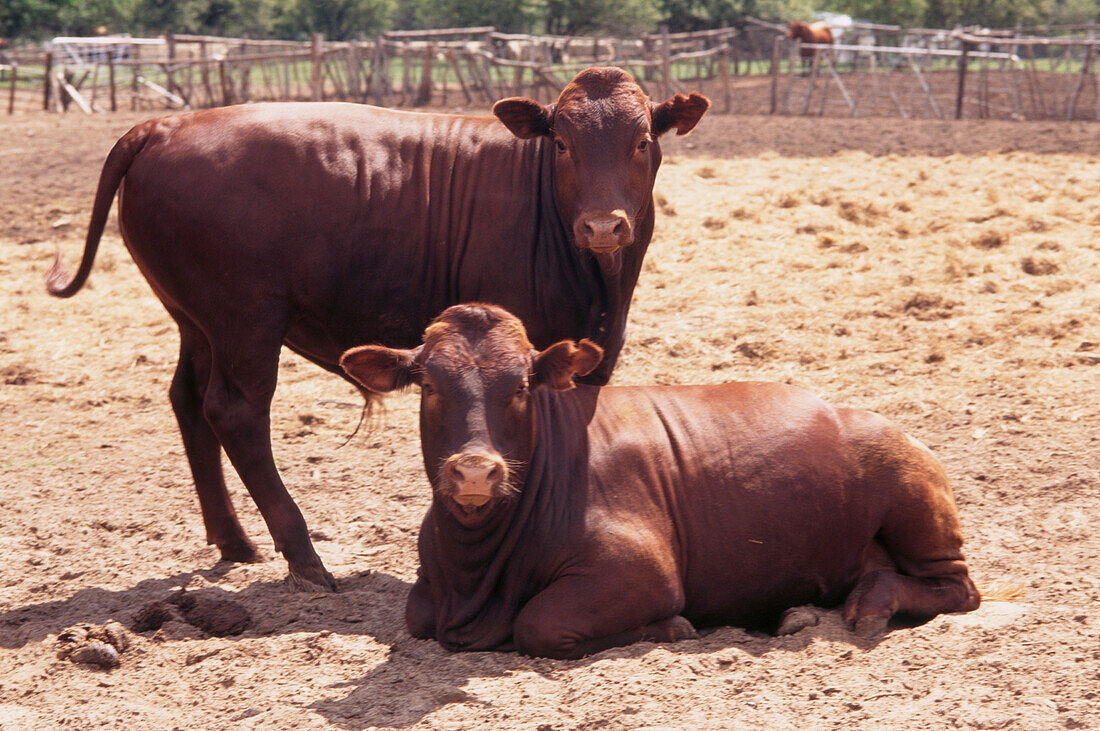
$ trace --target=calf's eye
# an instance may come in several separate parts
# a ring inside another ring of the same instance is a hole
[[[643,139],[639,142],[637,147],[638,151],[643,151],[647,149],[649,143],[649,139]]]
[[[556,147],[559,153],[565,153],[567,148],[564,143],[560,140],[555,140]]]

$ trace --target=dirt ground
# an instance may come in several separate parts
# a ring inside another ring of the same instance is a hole
[[[416,567],[415,536],[429,497],[419,458],[414,393],[391,398],[381,422],[342,445],[357,423],[359,398],[344,382],[287,353],[273,411],[274,451],[283,476],[306,516],[319,552],[343,586],[335,595],[293,592],[257,511],[234,476],[231,488],[246,528],[272,561],[227,566],[207,544],[167,394],[178,346],[176,331],[123,248],[112,217],[88,287],[69,301],[48,298],[42,279],[59,244],[72,265],[79,253],[99,168],[113,141],[141,116],[28,115],[0,121],[0,729],[185,729],[718,729],[722,728],[1017,729],[1100,729],[1100,302],[1100,128],[1096,124],[933,122],[708,116],[691,137],[668,141],[657,184],[658,228],[637,293],[616,383],[711,383],[745,378],[795,382],[841,404],[874,409],[898,422],[937,452],[953,477],[972,573],[984,587],[1006,580],[1024,588],[1023,597],[865,640],[846,631],[833,611],[817,626],[782,639],[725,627],[673,645],[638,644],[575,661],[532,659],[509,653],[450,654],[431,641],[412,640],[404,628],[402,606]],[[239,636],[216,637],[180,620],[138,635],[112,671],[57,659],[54,640],[70,624],[117,619],[129,627],[140,609],[182,587],[205,599],[233,599],[250,612],[253,625]]]

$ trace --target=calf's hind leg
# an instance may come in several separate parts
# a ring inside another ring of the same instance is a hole
[[[270,437],[270,405],[276,385],[281,336],[253,331],[236,333],[236,337],[226,338],[231,347],[222,348],[212,343],[211,372],[204,399],[204,413],[230,460],[260,511],[278,550],[287,559],[291,582],[301,590],[335,590],[335,580],[324,567],[310,540],[304,517],[286,489],[277,470],[272,453]]]
[[[869,636],[883,632],[890,618],[896,614],[928,619],[945,612],[971,611],[980,605],[980,594],[970,578],[962,551],[963,541],[956,508],[946,476],[941,465],[924,447],[910,441],[896,451],[900,456],[896,473],[897,481],[887,492],[893,496],[877,536],[897,569],[881,568],[881,562],[862,576],[846,600],[843,611],[844,618],[859,635]]]
[[[221,445],[203,412],[203,401],[210,372],[211,353],[209,345],[201,331],[179,313],[172,312],[179,325],[181,341],[179,359],[169,393],[198,496],[206,532],[207,542],[217,546],[223,560],[242,562],[256,562],[262,559],[259,553],[240,525],[225,484],[221,461]]]

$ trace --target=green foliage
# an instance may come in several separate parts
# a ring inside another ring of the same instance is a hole
[[[111,0],[84,3],[79,0],[3,0],[0,4],[0,36],[39,39],[60,35],[77,34],[89,34],[105,21],[94,18],[110,18],[114,14]]]
[[[660,0],[659,5],[662,17],[673,32],[714,28],[724,23],[731,25],[745,15],[753,15],[746,7],[754,4],[754,0]]]
[[[832,0],[826,9],[848,14],[857,19],[912,27],[949,28],[960,26],[1009,27],[1054,24],[1075,24],[1100,21],[1100,0]]]
[[[275,17],[275,0],[209,0],[197,15],[198,24],[202,32],[217,35],[260,38],[270,35],[273,29]]]
[[[909,27],[921,26],[927,10],[929,0],[835,0],[829,9],[841,13],[845,13],[857,19]],[[955,0],[945,0],[950,3]]]
[[[546,31],[553,34],[616,34],[625,35],[654,30],[662,19],[656,0],[546,0]]]
[[[493,26],[504,32],[527,32],[533,30],[545,4],[536,0],[411,0],[410,4],[413,10],[412,20],[416,27],[427,28]]]
[[[198,27],[197,19],[200,8],[200,0],[139,0],[134,10],[133,20],[135,25],[151,32],[162,32],[170,30],[176,32],[189,32]]]
[[[1100,0],[1056,0],[1052,9],[1050,20],[1052,24],[1079,24],[1091,22],[1100,22]]]
[[[395,0],[280,0],[274,27],[277,34],[284,37],[303,37],[315,32],[320,32],[329,40],[340,40],[371,36],[391,27],[391,18],[396,9]]]
[[[1100,0],[0,0],[0,36],[42,41],[57,35],[94,35],[98,29],[146,35],[171,31],[260,38],[265,37],[305,38],[314,31],[334,40],[371,36],[388,29],[478,26],[490,25],[504,31],[563,34],[626,35],[655,30],[662,23],[674,32],[738,24],[748,15],[783,23],[794,18],[810,20],[819,9],[845,13],[859,20],[908,26],[949,28],[959,25],[997,27],[1100,22]]]
[[[812,0],[746,0],[751,4],[745,14],[751,16],[782,23],[795,19],[812,20],[814,16],[814,12],[821,8]]]

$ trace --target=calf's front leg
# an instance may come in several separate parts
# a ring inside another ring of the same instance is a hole
[[[573,576],[557,580],[527,603],[517,617],[513,632],[514,647],[523,654],[561,659],[575,659],[613,647],[627,645],[642,641],[670,642],[696,637],[695,631],[690,622],[678,614],[684,608],[682,591],[667,591],[659,596],[644,596],[635,591],[621,591],[623,587],[594,582],[589,577]]]
[[[434,638],[436,633],[435,620],[435,611],[429,584],[425,578],[420,576],[411,589],[407,599],[405,615],[407,628],[411,636],[418,639],[429,639]]]

